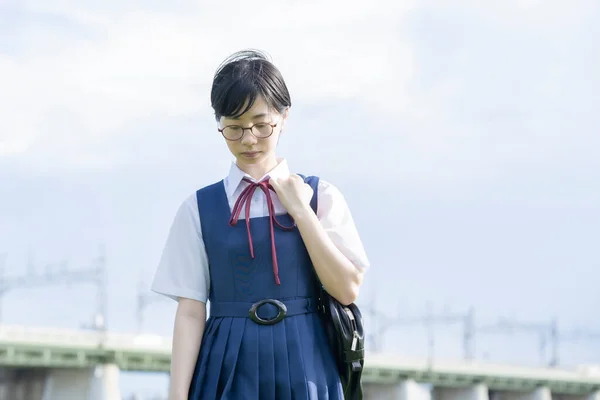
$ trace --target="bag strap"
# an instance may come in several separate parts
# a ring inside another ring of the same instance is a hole
[[[304,181],[306,183],[313,189],[313,195],[310,202],[311,207],[315,213],[316,214],[317,214],[318,206],[318,195],[319,177],[315,176],[305,176],[301,174],[298,174]]]
[[[310,202],[311,207],[316,215],[318,208],[318,195],[319,177],[315,176],[305,176],[301,174],[298,174],[304,181],[307,184],[313,189],[313,195]],[[324,287],[319,278],[317,272],[316,274],[316,270],[314,274],[316,279],[317,285],[317,289],[320,291],[325,291]],[[318,296],[324,296],[321,292]]]

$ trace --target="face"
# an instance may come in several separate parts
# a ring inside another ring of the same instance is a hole
[[[287,117],[288,109],[282,114],[270,108],[263,98],[259,96],[249,110],[238,118],[234,118],[222,117],[219,124],[221,129],[230,126],[236,126],[244,128],[249,128],[257,124],[257,128],[266,129],[271,129],[267,124],[273,125],[278,124],[274,127],[271,136],[265,138],[255,137],[249,129],[244,129],[242,138],[238,140],[225,140],[230,151],[236,159],[238,166],[242,167],[263,164],[276,164],[276,159],[275,152],[281,131]]]

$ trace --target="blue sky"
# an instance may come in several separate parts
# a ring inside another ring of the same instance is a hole
[[[478,325],[492,324],[501,316],[545,322],[556,316],[564,333],[579,326],[600,333],[595,314],[600,302],[597,292],[600,262],[600,78],[600,10],[596,1],[558,1],[510,0],[499,3],[462,1],[348,2],[267,2],[262,6],[236,0],[205,5],[183,0],[126,6],[119,2],[7,0],[0,7],[0,253],[7,253],[6,275],[25,273],[29,253],[38,267],[68,258],[74,267],[90,264],[100,243],[106,243],[110,278],[108,324],[112,330],[134,331],[137,282],[149,283],[177,205],[195,189],[223,177],[231,160],[211,116],[209,93],[212,74],[222,59],[238,49],[253,47],[267,51],[282,71],[292,92],[293,112],[279,150],[297,172],[316,174],[338,186],[347,197],[372,263],[359,302],[365,306],[376,296],[378,305],[389,314],[421,315],[430,301],[436,310],[463,312],[474,305]],[[13,290],[2,298],[2,318],[5,323],[75,327],[89,322],[95,309],[95,287],[83,286]],[[492,335],[477,335],[477,357],[506,362],[539,363],[538,339],[534,334]],[[404,327],[389,332],[384,340],[388,350],[409,356],[425,356],[428,347],[424,327]],[[600,342],[562,343],[561,362],[568,364],[600,362]],[[145,330],[169,335],[175,305],[161,300],[145,310]],[[461,358],[460,325],[436,327],[436,355],[449,358]],[[123,391],[155,382],[145,374],[123,375]],[[148,391],[165,390],[163,380]]]

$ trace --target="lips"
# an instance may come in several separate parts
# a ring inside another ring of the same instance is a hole
[[[242,154],[247,157],[255,157],[261,152],[255,151],[251,151],[253,152],[243,152]]]

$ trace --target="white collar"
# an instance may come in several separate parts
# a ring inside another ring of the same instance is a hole
[[[232,197],[244,177],[249,179],[254,182],[258,181],[247,174],[238,167],[235,162],[232,162],[229,173],[225,182],[225,188],[228,197]],[[278,165],[258,180],[261,181],[268,177],[271,178],[288,177],[290,173],[287,160],[283,158],[277,158]]]

